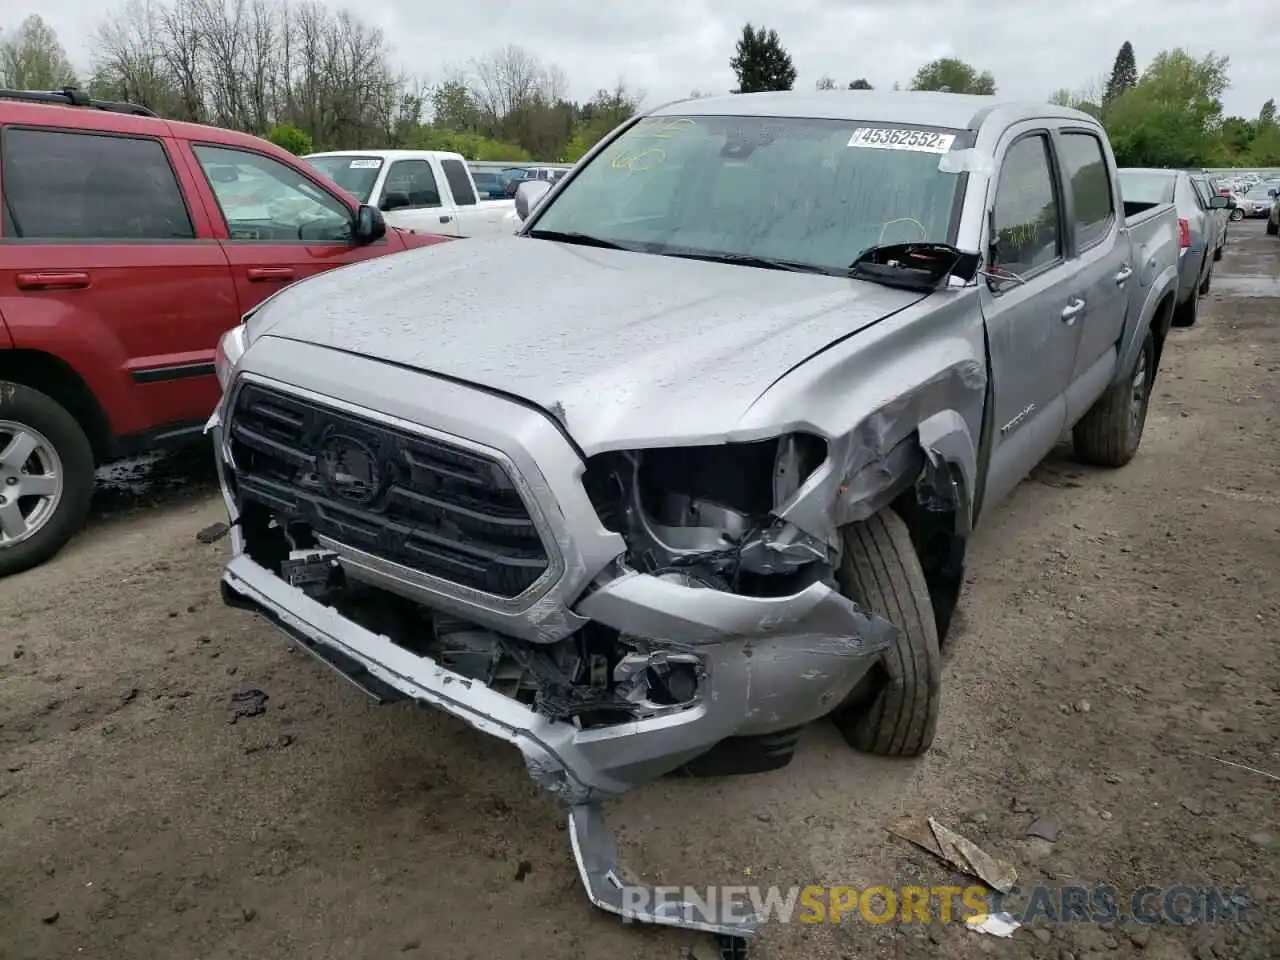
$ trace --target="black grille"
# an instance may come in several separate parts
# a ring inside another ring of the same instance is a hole
[[[516,597],[530,587],[548,567],[548,556],[526,506],[505,466],[487,456],[342,412],[305,399],[247,383],[238,392],[230,421],[230,447],[234,457],[237,497],[267,506],[280,522],[302,521],[315,533],[444,580],[506,598]]]

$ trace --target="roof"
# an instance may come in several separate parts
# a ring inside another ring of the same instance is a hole
[[[432,150],[388,149],[370,149],[366,150],[339,150],[315,152],[307,155],[303,159],[327,156],[350,156],[354,157],[367,156],[379,157],[387,160],[421,158],[426,155],[462,159],[460,154],[448,151]]]
[[[1047,103],[1002,101],[998,97],[925,91],[889,91],[837,90],[808,92],[790,91],[738,94],[676,101],[654,109],[650,114],[660,116],[698,116],[717,115],[740,116],[796,117],[869,122],[896,122],[955,129],[976,130],[990,117],[1003,124],[1042,118],[1081,121],[1096,125],[1096,119],[1078,110]]]

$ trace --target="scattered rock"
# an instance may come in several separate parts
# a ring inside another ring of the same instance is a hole
[[[245,923],[252,922],[257,916],[257,911],[252,908],[242,910],[242,918]]]
[[[1058,960],[1076,960],[1075,954],[1070,950],[1064,947],[1059,950]]]
[[[928,938],[932,943],[936,945],[944,943],[946,939],[945,929],[939,924],[933,924],[929,926],[928,934]]]
[[[1029,811],[1029,806],[1022,800],[1016,797],[1011,800],[1010,810],[1015,813],[1024,813]]]
[[[766,811],[761,811],[756,814],[756,819],[761,822],[766,823],[770,823],[773,819],[772,814]]]
[[[1197,816],[1204,814],[1204,806],[1203,802],[1195,798],[1184,798],[1179,801],[1185,810]]]
[[[228,724],[234,724],[243,718],[249,718],[261,715],[266,711],[266,702],[269,698],[266,693],[255,688],[251,688],[237,692],[231,698],[232,710],[228,720]]]
[[[1121,782],[1122,778],[1118,774],[1110,773],[1105,776],[1106,782],[1112,784],[1117,784]]]
[[[49,911],[42,915],[41,919],[44,924],[53,924],[60,918],[60,911],[53,910],[55,911]]]
[[[1201,944],[1196,947],[1194,955],[1197,960],[1217,960],[1217,956],[1212,947],[1207,944]]]
[[[1265,831],[1260,831],[1249,835],[1248,839],[1254,845],[1265,849],[1270,847],[1274,843],[1274,839],[1273,835]]]
[[[1049,819],[1041,818],[1036,820],[1025,830],[1026,836],[1038,837],[1050,842],[1055,842],[1059,834],[1059,825],[1054,821]]]
[[[1109,936],[1104,939],[1103,944],[1106,948],[1112,950],[1117,949],[1118,945],[1116,938]]]
[[[1150,930],[1145,928],[1140,928],[1129,933],[1129,939],[1132,944],[1139,948],[1144,948],[1149,944],[1151,936]]]
[[[1084,699],[1081,699],[1073,704],[1073,708],[1076,712],[1083,713],[1088,713],[1091,709],[1091,705],[1089,701]]]
[[[1032,935],[1041,945],[1047,945],[1051,943],[1052,935],[1050,931],[1046,928],[1040,927],[1036,927],[1031,930]]]
[[[523,882],[532,871],[532,865],[530,861],[526,860],[521,860],[518,864],[514,879],[518,882]]]
[[[226,673],[228,676],[232,676],[236,674],[237,670],[236,666],[233,665],[226,668]]]
[[[421,941],[417,939],[407,941],[401,948],[401,952],[409,952],[420,949]]]
[[[127,703],[132,702],[139,695],[139,690],[135,687],[131,687],[124,690],[121,695],[121,703]]]
[[[1102,820],[1106,821],[1110,821],[1113,816],[1111,812],[1103,810],[1099,815]]]

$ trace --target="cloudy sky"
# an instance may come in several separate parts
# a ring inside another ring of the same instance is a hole
[[[810,87],[825,73],[842,85],[864,75],[877,88],[907,82],[921,62],[954,55],[994,74],[1000,96],[1043,100],[1060,87],[1078,88],[1109,72],[1117,49],[1126,38],[1134,44],[1140,70],[1157,51],[1181,45],[1197,56],[1211,52],[1230,55],[1232,87],[1225,96],[1226,113],[1254,117],[1267,97],[1280,96],[1280,78],[1275,51],[1280,43],[1280,0],[812,0],[741,0],[731,3],[708,0],[473,0],[469,3],[414,0],[363,0],[350,4],[361,17],[384,28],[399,62],[429,79],[505,43],[516,43],[566,72],[572,97],[581,99],[621,78],[646,92],[648,104],[685,96],[694,88],[721,94],[735,84],[728,62],[741,27],[747,21],[777,29],[798,70],[797,88]],[[93,23],[105,5],[99,0],[3,0],[0,26],[14,26],[26,13],[38,11],[57,31],[74,62],[83,69],[90,62]]]

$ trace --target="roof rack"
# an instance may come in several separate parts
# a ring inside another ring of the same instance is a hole
[[[21,100],[31,102],[74,106],[148,117],[158,117],[156,113],[143,106],[127,102],[93,99],[84,91],[74,87],[65,87],[60,90],[50,91],[16,90],[0,89],[0,99]]]

